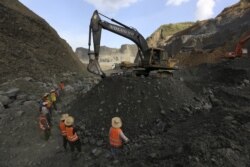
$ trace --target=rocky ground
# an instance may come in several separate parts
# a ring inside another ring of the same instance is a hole
[[[45,141],[42,136],[39,128],[38,121],[39,112],[38,111],[39,106],[38,103],[40,99],[45,92],[48,92],[57,85],[57,83],[49,82],[44,82],[38,81],[30,77],[26,77],[22,78],[19,78],[15,80],[3,83],[0,86],[0,139],[1,143],[0,152],[0,167],[15,166],[43,166],[44,161],[57,154],[61,151],[61,145],[60,134],[57,126],[60,114],[54,111],[53,118],[53,122],[52,135],[49,141]],[[65,90],[60,97],[58,108],[63,112],[67,111],[71,105],[70,103],[76,99],[76,94],[80,92],[84,93],[91,89],[92,86],[99,82],[99,80],[92,77],[90,78],[69,73],[65,73],[63,79],[65,82]]]
[[[240,59],[230,60],[226,60],[218,64],[204,64],[194,68],[177,71],[172,78],[161,79],[153,78],[131,78],[119,77],[108,78],[102,81],[83,97],[79,97],[72,106],[71,113],[77,117],[78,124],[82,129],[81,135],[82,137],[83,147],[88,147],[90,144],[97,157],[93,166],[111,166],[117,163],[121,166],[238,166],[250,166],[249,156],[250,146],[249,139],[250,135],[249,122],[250,118],[249,107],[250,94],[249,67],[250,59],[246,57]],[[130,144],[125,146],[125,155],[121,157],[118,161],[111,162],[106,160],[108,144],[107,137],[110,125],[110,121],[113,116],[120,116],[124,123],[123,130],[131,140]]]
[[[37,122],[38,112],[38,106],[37,101],[43,92],[47,91],[53,86],[49,83],[43,83],[37,82],[31,78],[24,78],[17,80],[11,89],[6,89],[5,84],[1,84],[1,94],[0,131],[1,135],[0,166],[6,167],[19,166],[51,166],[55,167],[80,166],[168,166],[172,167],[191,166],[220,166],[248,167],[250,163],[249,159],[250,147],[250,117],[249,106],[250,96],[249,92],[250,88],[250,58],[246,57],[240,59],[226,60],[218,64],[204,64],[194,68],[180,70],[175,72],[173,77],[163,78],[135,78],[119,76],[107,78],[99,82],[99,80],[68,76],[66,91],[59,103],[59,107],[64,112],[68,112],[76,118],[76,125],[80,127],[79,134],[81,138],[83,151],[76,160],[72,160],[70,152],[63,152],[61,145],[60,136],[57,125],[60,114],[55,113],[53,122],[52,135],[49,141],[44,141],[40,136]],[[124,151],[123,155],[114,160],[110,160],[108,141],[108,133],[112,116],[120,116],[124,123],[123,128],[124,132],[130,139],[130,143],[124,146]],[[22,90],[21,85],[27,85],[32,91],[32,85],[42,92],[35,95]]]

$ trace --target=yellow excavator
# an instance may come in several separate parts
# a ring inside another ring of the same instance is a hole
[[[133,68],[137,76],[143,75],[148,76],[151,71],[156,71],[160,69],[161,73],[166,70],[167,72],[178,69],[175,66],[177,62],[167,58],[166,52],[160,48],[149,48],[146,40],[135,28],[129,27],[117,21],[102,14],[95,10],[93,14],[90,22],[89,31],[89,44],[88,42],[89,48],[88,52],[89,58],[89,63],[87,67],[88,71],[95,74],[99,75],[104,78],[106,75],[102,70],[99,63],[99,56],[101,36],[102,29],[104,29],[124,37],[131,40],[136,44],[138,48],[138,52],[134,63],[130,63],[126,62],[122,63],[123,68]],[[100,15],[110,20],[117,24],[112,24],[106,21],[101,20]],[[92,36],[93,42],[94,51],[90,51],[91,43],[91,38]]]

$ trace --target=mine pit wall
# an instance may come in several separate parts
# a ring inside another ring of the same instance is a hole
[[[31,77],[37,79],[44,79],[49,80],[49,78],[60,75],[63,73],[77,72],[84,73],[85,67],[79,60],[73,52],[69,45],[62,39],[59,36],[54,29],[50,27],[48,23],[21,4],[15,0],[9,1],[0,1],[0,13],[1,17],[0,22],[0,56],[1,54],[0,63],[0,83],[8,80],[9,79],[14,79],[20,77]]]
[[[106,70],[110,70],[112,67],[112,65],[121,63],[123,61],[129,62],[133,63],[137,54],[138,49],[136,45],[132,44],[123,44],[125,45],[121,45],[121,46],[119,49],[106,47],[107,46],[101,46],[100,49],[99,61],[101,66],[104,71]],[[84,64],[88,64],[89,60],[88,51],[88,49],[84,48],[77,48],[75,52],[76,54],[79,58]]]
[[[194,54],[197,54],[197,52],[208,54],[208,56],[215,55],[215,57],[220,57],[227,52],[235,51],[235,47],[240,38],[247,34],[246,32],[250,33],[250,24],[249,20],[250,16],[250,8],[245,7],[242,9],[237,5],[235,6],[240,9],[234,13],[230,12],[229,16],[221,14],[214,19],[207,20],[196,24],[190,28],[181,32],[174,37],[167,41],[165,48],[169,55],[174,57],[178,55],[181,57],[181,55],[186,56]],[[250,49],[250,42],[248,41],[243,48],[248,48],[248,56]],[[195,62],[195,56],[193,56],[194,60]]]

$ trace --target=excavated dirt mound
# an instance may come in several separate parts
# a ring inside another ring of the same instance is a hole
[[[150,133],[152,124],[159,123],[163,117],[163,115],[168,115],[169,119],[181,115],[190,114],[185,110],[198,106],[195,94],[180,81],[173,78],[164,79],[146,78],[136,78],[114,77],[105,79],[100,83],[85,96],[78,99],[72,108],[72,114],[77,115],[77,119],[83,121],[86,125],[86,129],[93,129],[96,135],[107,136],[107,132],[110,128],[111,118],[115,116],[120,116],[124,122],[124,129],[127,131],[128,135],[134,137],[139,135],[142,130],[145,133]],[[165,123],[171,124],[169,121]],[[164,125],[169,126],[171,125]]]
[[[94,153],[100,151],[96,158],[95,165],[100,166],[110,166],[119,164],[121,166],[212,166],[249,166],[250,145],[248,140],[250,136],[250,114],[249,110],[250,94],[249,70],[250,58],[240,58],[242,59],[228,60],[218,64],[204,64],[197,67],[180,71],[175,73],[174,78],[161,79],[151,78],[137,78],[115,77],[105,79],[84,96],[78,98],[72,107],[71,114],[75,116],[77,124],[81,129],[79,133],[82,139],[83,147],[90,147]],[[113,116],[120,116],[123,121],[123,129],[125,133],[131,140],[129,144],[124,146],[124,155],[120,157],[114,162],[107,160],[108,144],[108,132],[110,125],[110,121]]]

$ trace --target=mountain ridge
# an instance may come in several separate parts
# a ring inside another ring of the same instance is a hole
[[[45,20],[38,16],[19,2],[15,0],[6,1],[0,0],[0,12],[1,16],[0,23],[0,52],[1,56],[0,61],[1,62],[0,69],[1,82],[5,82],[10,79],[13,79],[17,77],[31,77],[37,79],[45,79],[47,80],[53,76],[58,77],[65,72],[80,72],[85,73],[85,67],[79,60],[65,40],[61,39],[57,33]]]

